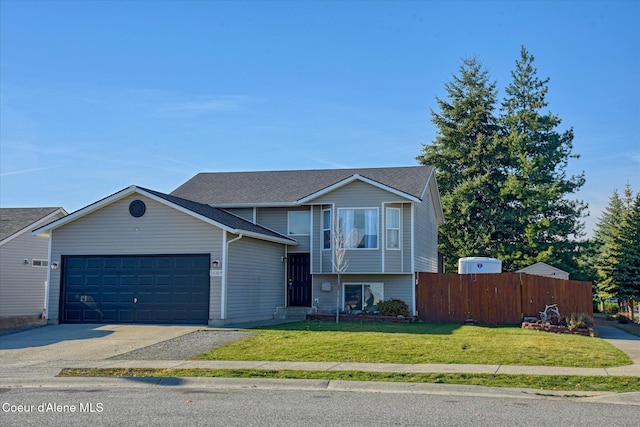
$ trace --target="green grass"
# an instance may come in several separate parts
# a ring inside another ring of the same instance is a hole
[[[121,368],[81,369],[64,368],[58,376],[108,377],[194,377],[252,378],[297,379],[404,382],[415,383],[432,383],[476,385],[492,387],[504,387],[527,388],[542,390],[554,390],[571,392],[572,397],[581,392],[591,391],[610,392],[640,392],[640,377],[606,376],[567,376],[486,374],[433,374],[348,371],[314,371],[280,370],[228,369],[204,369],[200,368],[180,369]]]
[[[258,329],[258,333],[250,337],[221,346],[195,358],[203,360],[250,360],[273,361],[394,363],[495,364],[540,366],[607,367],[631,364],[630,359],[623,353],[601,339],[574,335],[556,334],[522,329],[518,327],[487,327],[460,325],[420,323],[398,324],[394,323],[348,322],[305,321]]]

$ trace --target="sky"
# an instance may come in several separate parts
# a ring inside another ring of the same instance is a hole
[[[581,156],[568,162],[568,175],[585,173],[587,184],[569,198],[582,200],[589,204],[590,216],[584,219],[588,237],[614,190],[623,191],[626,184],[640,192],[640,0],[631,1],[256,1],[34,1],[0,0],[0,207],[62,206],[70,213],[133,184],[168,193],[199,172],[377,167],[417,165],[416,156],[437,137],[430,113],[438,108],[436,98],[446,98],[445,84],[458,72],[463,58],[478,57],[497,85],[501,100],[523,45],[534,56],[539,78],[549,78],[548,109],[563,120],[557,131],[574,130],[573,153]]]

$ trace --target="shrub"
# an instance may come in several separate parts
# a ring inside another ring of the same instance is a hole
[[[594,326],[593,318],[585,313],[572,313],[565,318],[566,324],[570,330],[590,328]]]
[[[619,306],[617,302],[609,301],[605,301],[604,304],[605,312],[606,314],[615,315],[619,312]]]
[[[377,304],[378,309],[382,315],[387,316],[397,316],[401,315],[407,317],[409,316],[408,306],[404,301],[396,299],[392,299],[388,301],[382,301]]]

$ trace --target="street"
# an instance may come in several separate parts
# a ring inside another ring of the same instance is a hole
[[[412,393],[353,391],[340,391],[305,389],[297,390],[257,386],[257,388],[125,386],[104,385],[72,388],[0,388],[0,426],[135,426],[165,425],[170,426],[265,426],[270,425],[293,426],[309,425],[354,426],[533,426],[545,425],[568,426],[637,425],[638,406],[619,404],[605,404],[586,398],[575,398],[540,396],[510,390],[503,394],[449,394],[446,386],[433,385],[434,393]]]

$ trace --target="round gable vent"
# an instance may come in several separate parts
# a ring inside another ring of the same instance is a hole
[[[140,200],[135,200],[131,202],[129,206],[129,210],[130,214],[134,217],[139,217],[143,216],[146,210],[146,207],[144,202]]]

